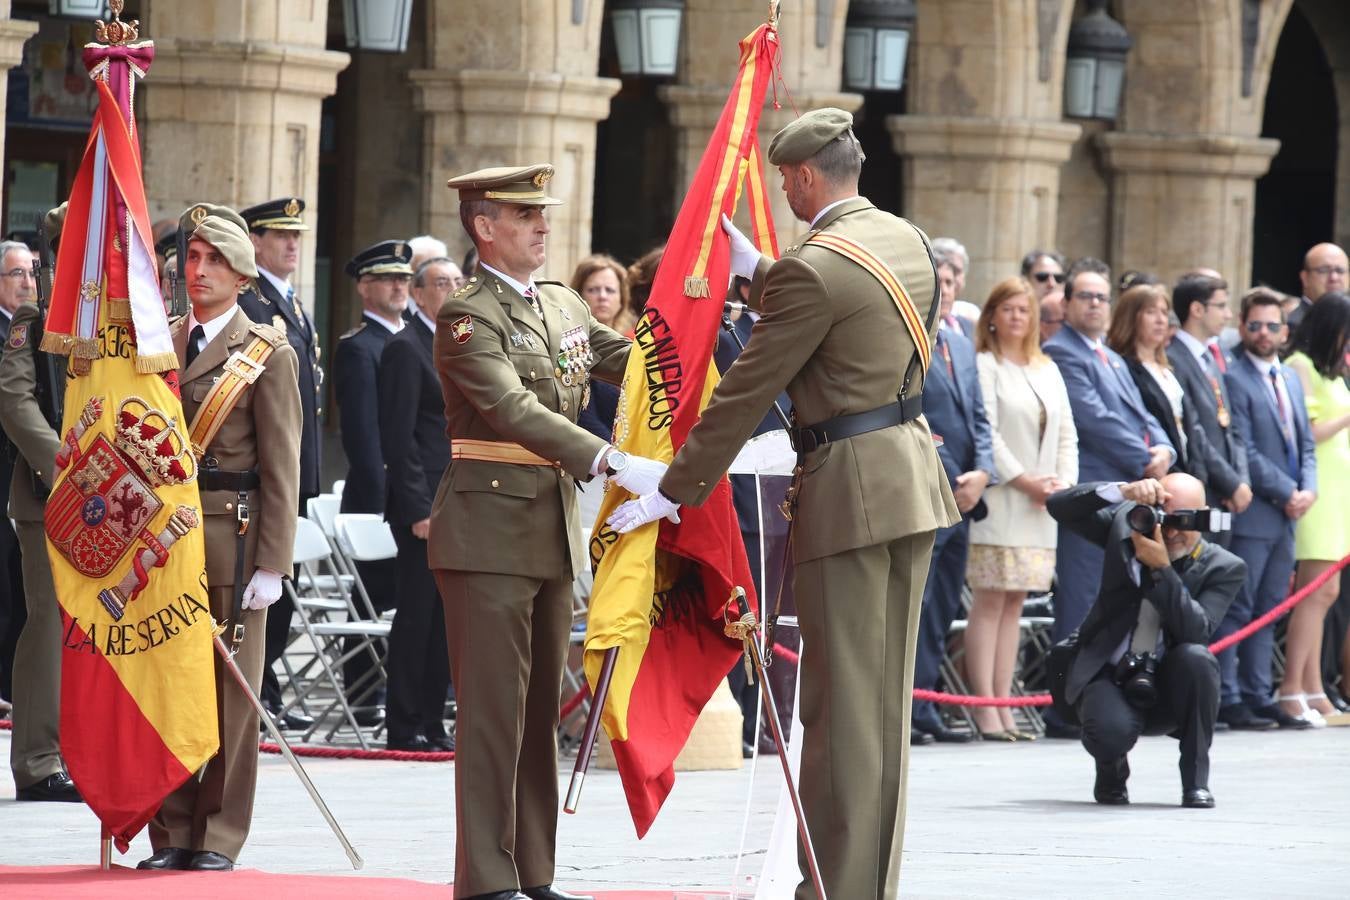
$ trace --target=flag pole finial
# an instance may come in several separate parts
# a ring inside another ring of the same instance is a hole
[[[108,22],[99,21],[95,25],[96,39],[98,43],[110,46],[124,45],[136,42],[139,37],[139,20],[132,20],[122,23],[120,16],[125,6],[125,0],[109,0],[109,10],[112,16],[112,20]]]
[[[770,0],[767,22],[770,27],[777,28],[779,19],[780,5],[780,0]]]

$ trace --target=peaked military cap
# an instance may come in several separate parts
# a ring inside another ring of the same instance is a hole
[[[158,240],[155,245],[155,249],[158,254],[168,260],[176,257],[177,251],[177,228],[166,231]]]
[[[179,228],[187,235],[191,236],[198,226],[209,216],[215,216],[228,220],[236,225],[247,234],[249,228],[242,216],[230,207],[204,202],[199,202],[191,205],[183,212],[179,219]]]
[[[254,279],[258,277],[255,259],[255,250],[246,230],[240,223],[217,214],[211,214],[202,219],[191,233],[190,240],[201,240],[211,245],[222,255],[233,270],[239,274]]]
[[[301,217],[305,207],[305,201],[292,197],[272,200],[243,209],[239,213],[247,223],[250,230],[261,230],[268,229],[298,231],[310,230]]]
[[[497,167],[479,170],[450,179],[447,183],[448,187],[459,192],[460,202],[483,199],[520,205],[549,206],[562,204],[562,200],[548,196],[545,187],[555,174],[553,165],[544,163],[518,167]]]
[[[767,155],[768,163],[775,166],[801,163],[811,158],[829,143],[851,132],[853,121],[851,113],[837,108],[827,107],[809,111],[783,128],[772,138]]]
[[[413,252],[406,241],[386,240],[377,243],[359,252],[346,264],[345,271],[349,277],[358,278],[364,275],[395,274],[413,274],[410,264]]]

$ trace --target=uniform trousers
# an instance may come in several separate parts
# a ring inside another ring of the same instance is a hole
[[[1153,709],[1141,710],[1129,704],[1108,667],[1085,686],[1077,707],[1082,728],[1081,739],[1086,750],[1094,757],[1100,769],[1121,781],[1128,775],[1126,755],[1141,735],[1171,734],[1181,741],[1179,766],[1183,789],[1208,788],[1209,772],[1209,753],[1218,712],[1219,678],[1218,662],[1204,645],[1186,643],[1168,648],[1158,663],[1156,682],[1159,698]]]
[[[410,525],[396,525],[391,528],[398,550],[397,592],[399,599],[389,638],[386,722],[389,740],[405,742],[420,734],[428,738],[445,738],[444,713],[450,679],[444,615],[436,584],[427,564],[427,541],[414,536]]]
[[[213,652],[218,709],[220,750],[206,765],[204,777],[199,781],[195,774],[167,798],[150,824],[151,845],[156,852],[167,847],[219,853],[236,861],[250,830],[257,773],[259,724],[256,712],[217,654]],[[246,610],[242,615],[246,633],[235,659],[253,691],[257,691],[261,682],[265,641],[266,610]],[[234,586],[220,585],[209,589],[211,613],[218,623],[232,619]]]
[[[437,569],[434,573],[443,604],[448,651],[457,700],[455,780],[456,796],[456,858],[453,895],[458,898],[499,891],[543,886],[553,883],[559,798],[557,746],[560,700],[572,618],[572,577],[546,579],[512,575]]]
[[[19,638],[14,661],[15,687],[12,712],[13,730],[10,759],[16,788],[29,787],[63,770],[59,739],[61,618],[46,550],[46,539],[43,522],[17,522],[18,539],[24,550],[22,559],[27,621]]]
[[[5,514],[8,505],[6,501],[0,508],[0,697],[14,700],[14,666],[17,643],[25,624],[25,606],[20,543]]]
[[[1294,540],[1291,532],[1274,541],[1235,534],[1230,551],[1247,562],[1247,578],[1213,636],[1214,641],[1228,636],[1270,610],[1287,596],[1290,578],[1294,570]],[[1226,706],[1241,702],[1257,708],[1271,703],[1274,644],[1274,625],[1270,624],[1234,646],[1222,651],[1218,656],[1222,681],[1221,703]]]
[[[924,592],[915,662],[914,685],[931,691],[936,688],[941,664],[945,654],[947,637],[953,621],[961,610],[961,599],[969,552],[970,520],[964,518],[959,524],[937,530],[932,559]],[[914,701],[912,716],[915,726],[927,731],[934,731],[942,726],[937,707],[930,701]]]
[[[801,762],[800,792],[825,888],[831,898],[890,900],[897,896],[905,819],[905,797],[914,660],[923,591],[932,555],[934,532],[925,532],[796,564],[795,593],[804,648],[801,664],[800,716],[804,729]],[[803,880],[796,890],[796,900],[819,900],[809,877],[804,851],[798,850]]]

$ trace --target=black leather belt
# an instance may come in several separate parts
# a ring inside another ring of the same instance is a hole
[[[239,492],[244,492],[258,488],[261,482],[257,470],[232,471],[222,470],[216,468],[203,466],[199,473],[199,489],[210,491],[225,490]]]
[[[922,414],[922,395],[915,395],[867,412],[842,415],[814,425],[795,428],[788,434],[793,448],[798,454],[808,453],[828,443],[912,421]]]

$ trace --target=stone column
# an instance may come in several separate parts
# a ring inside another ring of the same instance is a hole
[[[1237,292],[1249,282],[1252,265],[1252,225],[1256,179],[1265,174],[1280,144],[1277,140],[1230,135],[1173,135],[1107,132],[1097,138],[1105,166],[1112,175],[1111,261],[1117,269],[1139,268],[1153,272],[1169,283],[1195,267],[1211,267],[1221,272]]]
[[[38,26],[36,22],[9,18],[11,6],[10,0],[0,0],[0,123],[5,120],[7,100],[7,88],[8,70],[22,62],[23,46],[27,39],[36,33]],[[4,159],[4,129],[0,129],[0,159]],[[0,202],[4,201],[4,185],[0,185]]]
[[[1070,123],[1003,118],[906,115],[888,119],[895,151],[904,159],[904,191],[906,215],[933,237],[952,236],[964,243],[971,258],[965,294],[971,302],[981,303],[995,283],[1017,273],[1022,254],[1035,247],[1056,246],[1060,167],[1068,159],[1081,128]]]
[[[137,95],[143,114],[143,139],[148,200],[152,219],[177,216],[190,203],[207,199],[238,208],[289,194],[306,199],[306,220],[313,224],[321,214],[317,200],[320,113],[322,100],[335,92],[337,74],[350,62],[347,53],[326,51],[327,0],[298,4],[282,0],[250,0],[245,12],[225,4],[184,4],[168,0],[144,0],[144,33],[156,42],[156,58]],[[302,298],[313,309],[314,259],[312,243],[302,251],[301,269],[293,279]]]
[[[459,197],[445,186],[448,178],[484,167],[549,162],[555,166],[556,175],[548,190],[567,202],[548,211],[552,229],[543,277],[566,281],[575,263],[590,252],[595,171],[596,123],[608,116],[610,100],[620,87],[618,80],[535,71],[427,69],[411,73],[415,108],[424,115],[424,155],[423,228],[447,240],[454,258],[460,258],[470,245],[458,219]]]

